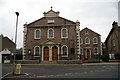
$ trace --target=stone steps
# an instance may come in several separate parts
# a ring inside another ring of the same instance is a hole
[[[41,61],[41,64],[57,64],[57,61]]]

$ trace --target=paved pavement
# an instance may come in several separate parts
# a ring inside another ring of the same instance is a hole
[[[36,79],[41,78],[39,79],[44,78],[113,78],[111,79],[116,78],[118,78],[118,72],[119,68],[118,63],[86,63],[82,64],[22,64],[22,73],[26,73],[28,75],[20,75],[14,76],[10,75],[10,73],[11,72],[13,71],[13,65],[11,64],[4,64],[3,67],[3,76],[7,74],[8,72],[10,76],[5,77],[8,79],[8,78],[12,79],[25,78],[30,78],[28,79],[35,78],[33,79],[38,78]]]

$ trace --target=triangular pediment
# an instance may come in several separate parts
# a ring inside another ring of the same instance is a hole
[[[45,44],[57,44],[51,41],[50,41]]]
[[[60,44],[58,43],[57,43],[51,40],[49,40],[42,43],[43,44],[47,45],[51,45]]]

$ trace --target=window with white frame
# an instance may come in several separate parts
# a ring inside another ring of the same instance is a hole
[[[68,38],[68,30],[66,28],[62,28],[61,31],[61,37],[64,38]]]
[[[97,55],[98,53],[98,48],[94,48],[94,55]]]
[[[53,29],[49,29],[48,32],[48,38],[54,38],[54,30]]]
[[[40,47],[39,46],[35,46],[34,49],[34,55],[35,57],[39,57],[40,55]]]
[[[90,40],[87,36],[85,39],[85,42],[86,44],[90,44]]]
[[[65,44],[63,47],[62,45],[62,56],[68,56],[68,48]]]
[[[93,39],[93,44],[97,44],[98,42],[98,40],[95,36]]]
[[[41,35],[41,30],[40,29],[36,29],[34,33],[34,39],[40,39]]]

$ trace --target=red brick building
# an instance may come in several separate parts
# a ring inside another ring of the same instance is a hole
[[[90,29],[88,29],[87,27],[85,28],[84,29],[80,31],[80,51],[82,55],[82,57],[84,57],[86,59],[95,59],[101,56],[99,55],[102,55],[102,46],[101,39],[101,35],[95,32]]]
[[[24,25],[24,40],[23,51],[24,59],[28,59],[26,60],[32,59],[36,59],[42,61],[49,61],[66,60],[70,59],[73,60],[79,60],[80,58],[80,37],[79,33],[80,29],[79,30],[80,23],[78,21],[76,22],[71,21],[67,19],[60,17],[59,14],[61,12],[56,12],[51,9],[50,11],[46,12],[44,12],[44,17],[41,18],[33,22]]]

